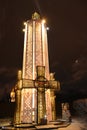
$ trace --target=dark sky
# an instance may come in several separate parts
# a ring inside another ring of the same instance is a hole
[[[87,89],[86,85],[87,71],[87,1],[85,0],[12,0],[0,0],[0,100],[2,100],[3,96],[9,94],[9,92],[14,85],[16,81],[16,78],[17,70],[22,68],[22,61],[23,49],[24,35],[22,31],[24,27],[23,22],[29,19],[31,19],[31,15],[36,11],[40,13],[41,17],[46,18],[47,24],[48,25],[50,29],[48,33],[49,56],[50,62],[50,71],[55,72],[55,78],[61,82],[61,90],[59,94],[59,97],[63,96],[65,98],[67,94],[69,98],[72,91],[72,97],[77,95],[85,95],[86,97]]]

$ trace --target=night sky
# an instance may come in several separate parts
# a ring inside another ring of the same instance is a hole
[[[50,70],[51,72],[55,72],[55,76],[56,80],[59,80],[61,84],[61,90],[57,95],[58,99],[65,100],[69,100],[69,99],[73,100],[79,98],[87,97],[87,87],[86,83],[87,77],[87,1],[85,0],[12,0],[0,0],[0,101],[3,100],[7,100],[7,98],[11,89],[15,84],[17,79],[16,77],[17,73],[17,70],[22,68],[23,45],[24,43],[24,32],[23,34],[22,30],[24,27],[23,22],[27,20],[31,19],[32,13],[36,12],[40,13],[40,14],[42,18],[46,18],[47,24],[47,25],[50,29],[48,32],[48,38],[49,54]]]

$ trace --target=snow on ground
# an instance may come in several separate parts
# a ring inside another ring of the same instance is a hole
[[[83,121],[85,120],[79,119],[73,119],[72,122],[68,127],[60,128],[57,130],[87,130],[87,126],[86,122]]]

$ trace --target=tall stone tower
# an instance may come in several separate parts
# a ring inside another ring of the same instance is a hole
[[[55,115],[54,101],[54,95],[53,90],[50,89],[50,85],[52,89],[52,83],[52,82],[50,83],[49,65],[48,52],[47,32],[47,30],[45,20],[40,19],[40,16],[36,12],[32,15],[32,19],[28,21],[25,22],[25,30],[24,43],[23,62],[23,67],[22,71],[19,71],[18,74],[18,80],[16,92],[16,105],[15,120],[15,124],[26,123],[30,123],[34,122],[36,123],[40,123],[43,118],[47,118],[47,121],[49,121],[53,119],[52,115]],[[58,86],[57,83],[56,81],[56,86]],[[55,83],[54,84],[53,87],[54,89]],[[52,93],[53,97],[51,95]],[[53,107],[52,105],[53,103]]]

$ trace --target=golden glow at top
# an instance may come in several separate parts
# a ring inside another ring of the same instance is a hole
[[[42,23],[46,23],[46,20],[44,19],[43,18]]]
[[[26,26],[26,22],[24,22],[25,27]]]
[[[25,27],[27,24],[26,22],[23,23]],[[25,32],[26,29],[25,28],[21,31]]]
[[[49,27],[45,28],[48,30],[49,30]]]

